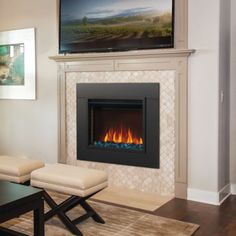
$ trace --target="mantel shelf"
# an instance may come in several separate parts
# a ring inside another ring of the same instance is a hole
[[[73,54],[61,55],[51,56],[48,58],[57,62],[64,62],[79,61],[100,60],[110,60],[127,59],[148,58],[169,57],[187,57],[191,54],[195,52],[195,50],[193,49],[157,49],[153,50],[142,50],[132,51],[118,52],[96,53],[89,53]]]

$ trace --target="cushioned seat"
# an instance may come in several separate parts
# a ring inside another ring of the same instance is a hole
[[[12,156],[7,156],[4,155],[0,156],[0,179],[18,183],[23,183],[29,180],[30,179],[30,175],[33,170],[40,168],[44,166],[44,163],[40,161],[36,160],[29,159],[16,157]]]
[[[45,189],[44,194],[44,198],[47,203],[52,209],[45,214],[44,218],[45,222],[54,216],[57,215],[64,224],[73,234],[81,236],[83,235],[76,225],[91,217],[96,222],[104,224],[105,222],[102,218],[86,201],[88,199],[99,191],[106,187],[108,184],[108,178],[107,173],[103,171],[62,164],[50,164],[40,169],[34,170],[31,174],[31,185],[37,187]],[[78,204],[85,210],[85,214],[75,219],[72,220],[65,214],[70,210],[77,206]],[[46,190],[50,190],[66,194],[71,196],[67,199],[59,204],[56,203]]]
[[[108,183],[107,181],[108,177],[106,172],[99,170],[85,168],[81,167],[73,166],[62,164],[50,164],[42,168],[36,170],[31,173],[31,185],[34,186],[59,192],[71,195],[77,196],[84,197],[100,190],[106,187]]]

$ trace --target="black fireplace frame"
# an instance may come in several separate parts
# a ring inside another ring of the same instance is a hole
[[[106,163],[126,165],[154,168],[160,168],[160,143],[159,139],[160,135],[159,123],[160,103],[160,88],[159,83],[85,83],[77,84],[76,91],[77,89],[77,159],[82,160]],[[92,146],[89,143],[90,136],[89,131],[89,100],[94,100],[98,99],[123,100],[142,100],[145,115],[144,124],[144,151],[129,151],[121,149],[103,149]]]

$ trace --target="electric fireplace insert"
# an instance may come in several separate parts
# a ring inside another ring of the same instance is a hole
[[[110,163],[147,167],[154,168],[159,168],[159,83],[151,84],[147,83],[139,84],[120,84],[77,84],[77,159],[82,160]]]

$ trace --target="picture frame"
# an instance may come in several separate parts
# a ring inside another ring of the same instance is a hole
[[[28,99],[32,100],[36,99],[36,95],[35,60],[35,28],[28,28],[26,29],[21,29],[17,30],[7,31],[0,32],[0,99]]]

